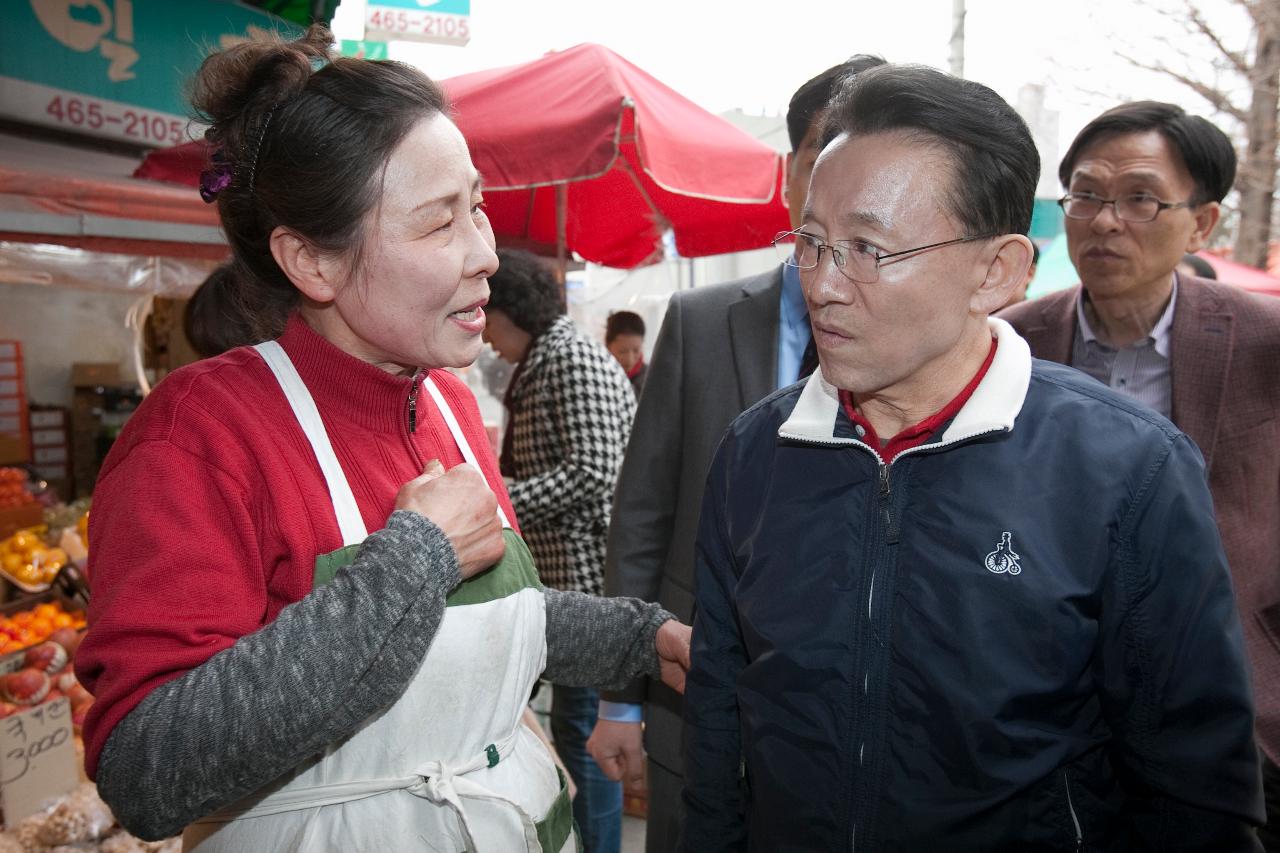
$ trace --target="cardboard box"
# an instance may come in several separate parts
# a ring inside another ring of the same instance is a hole
[[[55,463],[44,465],[36,465],[32,467],[36,474],[43,479],[48,480],[65,480],[69,479],[70,470],[68,463]]]
[[[38,465],[53,463],[62,463],[67,461],[69,457],[68,448],[64,445],[50,447],[35,447],[32,451],[33,462]]]
[[[0,433],[0,465],[13,465],[24,464],[30,461],[30,453],[26,435],[14,436]]]
[[[66,434],[64,430],[60,428],[53,429],[33,429],[31,432],[31,439],[32,445],[36,448],[46,446],[65,446],[66,442]]]
[[[44,519],[42,506],[37,504],[0,509],[0,539],[6,538],[14,532],[21,529],[36,526],[42,524]]]
[[[30,413],[29,422],[32,429],[41,429],[55,427],[64,427],[67,421],[65,409],[32,409]]]
[[[118,363],[80,363],[72,363],[72,372],[71,383],[73,387],[115,386],[121,383],[120,371]]]

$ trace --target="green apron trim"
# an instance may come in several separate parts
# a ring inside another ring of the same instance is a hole
[[[547,814],[541,821],[536,821],[534,825],[539,844],[543,853],[559,853],[572,834],[576,841],[575,848],[579,853],[583,850],[581,839],[575,833],[571,801],[566,780],[562,771],[557,766],[557,773],[560,783],[560,789]]]
[[[353,563],[361,546],[357,544],[344,547],[329,553],[318,555],[315,559],[313,577],[313,589],[318,588],[332,581],[338,571],[342,568]]]
[[[446,598],[446,607],[479,604],[504,598],[529,588],[542,589],[532,556],[522,538],[509,528],[504,530],[505,550],[502,559],[493,567],[460,583]],[[359,550],[360,545],[351,545],[315,557],[312,588],[317,588],[331,581],[340,569],[353,563]]]
[[[557,773],[560,780],[560,791],[544,819],[535,823],[538,841],[544,853],[559,853],[574,830],[572,807],[567,784],[562,771],[557,767]],[[576,846],[581,847],[580,843]]]
[[[462,582],[447,597],[446,603],[449,607],[483,603],[507,597],[529,588],[542,589],[533,559],[524,541],[512,529],[504,529],[505,550],[502,559],[493,567]]]

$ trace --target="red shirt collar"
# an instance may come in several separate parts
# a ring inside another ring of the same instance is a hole
[[[856,408],[850,392],[843,390],[838,391],[840,402],[852,423],[860,429],[860,439],[875,451],[883,461],[891,461],[902,451],[924,444],[944,424],[953,418],[970,398],[992,364],[997,347],[997,340],[993,338],[985,361],[962,391],[937,413],[911,426],[906,427],[882,446],[874,427]]]

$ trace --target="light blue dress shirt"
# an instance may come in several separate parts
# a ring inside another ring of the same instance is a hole
[[[807,308],[800,283],[799,270],[794,266],[782,265],[783,281],[780,295],[779,314],[778,345],[775,387],[782,388],[796,383],[804,352],[811,338],[811,329],[808,319]]]

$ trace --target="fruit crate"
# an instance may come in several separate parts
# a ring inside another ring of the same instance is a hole
[[[44,592],[23,597],[0,605],[0,617],[10,617],[25,611],[34,611],[37,606],[48,603],[58,604],[67,612],[83,609],[84,603],[70,596],[58,585]],[[21,649],[0,656],[0,676],[22,669],[24,655],[28,648],[46,641],[47,639],[38,640]],[[83,636],[83,628],[78,633]]]

